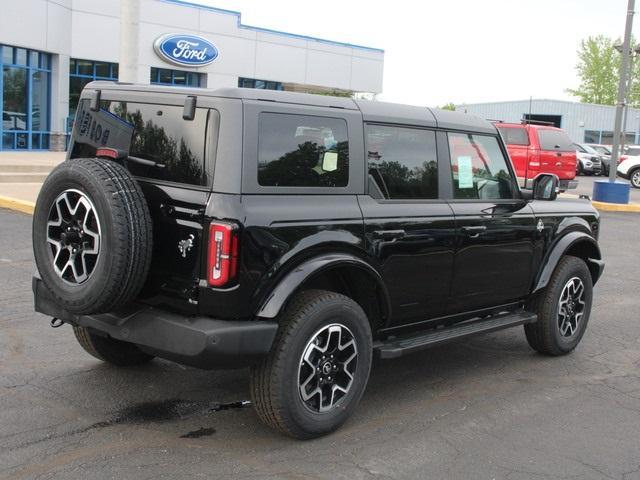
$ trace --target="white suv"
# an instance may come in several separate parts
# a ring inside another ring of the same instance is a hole
[[[628,179],[634,188],[640,188],[640,156],[626,156],[626,158],[619,163],[617,169],[617,174],[623,178]]]

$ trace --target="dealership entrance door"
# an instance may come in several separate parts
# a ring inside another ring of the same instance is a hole
[[[0,150],[36,150],[49,148],[50,112],[51,55],[36,51],[4,45],[0,45],[0,66],[2,73],[0,80],[0,111],[2,111],[2,123],[0,127]]]

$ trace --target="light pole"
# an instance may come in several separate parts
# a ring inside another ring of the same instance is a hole
[[[595,181],[593,189],[593,196],[594,200],[602,201],[612,203],[621,203],[625,204],[629,203],[629,184],[624,182],[616,182],[617,167],[620,151],[620,137],[623,113],[625,102],[625,92],[626,88],[630,54],[630,45],[634,11],[635,4],[635,0],[628,0],[626,16],[624,39],[622,47],[622,55],[619,72],[618,90],[614,126],[614,135],[612,148],[611,163],[608,182],[602,181]]]
[[[640,44],[636,44],[632,52],[630,52],[629,63],[629,71],[627,77],[627,83],[625,89],[625,101],[622,125],[622,134],[620,138],[620,153],[624,152],[624,146],[626,141],[628,112],[633,82],[633,66],[635,58],[640,55]],[[619,43],[614,45],[614,47],[619,53],[623,53],[623,46]]]
[[[619,80],[617,101],[614,125],[614,133],[611,162],[613,168],[610,169],[609,182],[615,182],[617,170],[616,168],[620,152],[620,138],[622,119],[622,115],[625,102],[625,89],[627,82],[628,67],[630,55],[630,40],[632,28],[635,3],[635,0],[628,0],[627,15],[624,38],[622,49],[622,56],[619,74]]]

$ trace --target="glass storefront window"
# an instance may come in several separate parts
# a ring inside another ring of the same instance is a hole
[[[192,72],[152,67],[150,73],[150,83],[159,85],[182,86],[201,87],[204,83],[204,75],[196,72]]]
[[[20,65],[27,65],[27,51],[26,49],[16,48],[15,51],[15,64]]]
[[[0,97],[0,110],[2,114],[2,124],[0,125],[1,149],[45,149],[49,147],[50,101],[50,55],[43,53],[15,47],[0,45],[0,66],[2,70],[2,91]]]
[[[47,125],[47,120],[49,117],[49,105],[48,98],[49,78],[50,74],[47,72],[37,71],[33,73],[32,82],[32,97],[31,104],[32,126],[32,130],[44,130]]]
[[[28,70],[23,68],[15,67],[3,67],[3,130],[27,130],[27,78]]]
[[[5,64],[12,64],[13,62],[13,48],[11,47],[6,46],[2,46],[2,63]]]
[[[238,86],[244,88],[266,89],[273,90],[284,90],[284,85],[280,82],[270,81],[250,78],[246,78],[240,77],[238,80]]]
[[[69,108],[70,116],[74,117],[82,89],[89,83],[96,80],[101,80],[114,81],[118,80],[118,64],[113,63],[80,59],[70,59],[70,66]]]

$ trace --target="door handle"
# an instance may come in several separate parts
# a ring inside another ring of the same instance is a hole
[[[561,158],[562,154],[561,152],[557,152],[556,154],[559,158],[560,156]]]
[[[462,229],[468,234],[470,238],[478,238],[482,232],[486,231],[487,227],[483,225],[479,226],[463,226]]]
[[[405,230],[379,230],[373,231],[373,237],[377,239],[388,240],[393,240],[403,238],[406,234]]]

